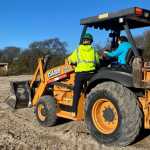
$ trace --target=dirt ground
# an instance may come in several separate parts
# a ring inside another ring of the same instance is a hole
[[[13,112],[8,105],[4,103],[5,99],[9,96],[9,81],[16,80],[23,80],[30,79],[32,76],[17,76],[13,77],[0,77],[0,150],[125,150],[123,149],[130,150],[150,150],[150,131],[148,130],[141,134],[138,140],[133,144],[127,147],[121,147],[123,148],[115,147],[108,147],[102,144],[97,143],[91,136],[86,128],[84,122],[65,121],[60,121],[56,126],[47,128],[41,127],[36,120],[34,116],[34,111],[32,108],[20,109]]]

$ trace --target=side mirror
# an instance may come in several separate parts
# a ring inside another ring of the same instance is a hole
[[[113,37],[113,33],[109,33],[109,37],[113,38],[111,37]]]

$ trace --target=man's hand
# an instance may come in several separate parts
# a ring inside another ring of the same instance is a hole
[[[106,51],[103,51],[102,59],[105,60],[109,60],[109,58],[107,54],[110,52]]]
[[[102,53],[107,54],[108,54],[108,51],[105,51]]]

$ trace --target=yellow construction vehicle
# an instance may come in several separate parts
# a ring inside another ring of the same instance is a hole
[[[110,37],[112,37],[114,43],[117,36],[120,36],[120,32],[124,30],[126,33],[129,41],[133,47],[129,51],[126,57],[127,65],[125,66],[114,67],[110,61],[109,64],[105,62],[103,67],[99,68],[87,84],[83,91],[79,101],[77,115],[73,117],[71,110],[73,102],[74,71],[74,67],[66,63],[63,65],[53,68],[46,69],[48,57],[42,58],[39,59],[37,68],[33,76],[31,81],[11,82],[11,91],[12,95],[8,102],[16,108],[20,108],[30,106],[35,107],[35,112],[37,119],[42,126],[50,126],[54,125],[59,117],[75,120],[85,120],[87,126],[92,136],[98,141],[105,144],[112,144],[124,146],[131,144],[139,134],[141,128],[150,129],[150,62],[144,62],[140,52],[134,42],[130,29],[142,27],[150,26],[150,11],[136,7],[113,13],[106,13],[80,20],[84,27],[81,36],[81,41],[88,28],[104,29],[110,31],[111,31]]]

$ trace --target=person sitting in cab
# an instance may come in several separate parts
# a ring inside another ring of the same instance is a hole
[[[106,56],[111,58],[116,57],[118,60],[117,64],[120,65],[126,65],[127,64],[126,59],[127,54],[130,48],[132,48],[132,46],[128,41],[128,39],[124,36],[120,36],[118,39],[118,45],[119,45],[117,49],[116,49],[111,52],[105,51],[104,53]]]

